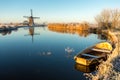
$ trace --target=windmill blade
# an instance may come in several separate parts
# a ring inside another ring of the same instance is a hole
[[[32,35],[40,35],[40,33],[35,33]],[[23,36],[32,36],[30,34],[26,34]]]
[[[29,18],[29,16],[22,16],[25,18]]]
[[[35,19],[40,19],[40,17],[32,17]]]
[[[31,8],[31,16],[33,16],[33,13]]]

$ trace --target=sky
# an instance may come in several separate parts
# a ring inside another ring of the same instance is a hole
[[[120,0],[0,0],[0,23],[15,22],[22,22],[27,19],[22,17],[24,16],[30,16],[30,9],[33,9],[33,15],[36,17],[40,17],[40,19],[36,19],[35,21],[40,23],[43,22],[83,22],[81,21],[95,22],[94,17],[100,13],[103,9],[120,9]]]

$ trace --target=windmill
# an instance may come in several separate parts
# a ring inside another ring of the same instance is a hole
[[[29,21],[29,26],[34,26],[35,25],[34,20],[35,19],[39,19],[41,17],[33,17],[33,13],[31,8],[30,13],[31,11],[31,16],[23,16],[23,17],[28,19]]]

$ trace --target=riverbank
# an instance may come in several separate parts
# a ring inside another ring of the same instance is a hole
[[[92,73],[85,73],[86,76],[91,80],[119,80],[120,78],[120,32],[119,31],[115,32],[117,31],[111,33],[115,35],[111,35],[112,37],[116,36],[118,40],[118,42],[114,45],[116,46],[111,55],[110,54],[108,58],[107,61],[103,62],[99,65],[97,70],[94,74]]]
[[[62,33],[68,33],[73,34],[77,34],[81,36],[86,37],[91,33],[96,33],[97,28],[95,26],[93,27],[94,26],[87,23],[49,23],[48,25],[48,29],[51,31]]]

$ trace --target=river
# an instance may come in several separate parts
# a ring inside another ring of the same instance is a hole
[[[79,35],[81,34],[71,33],[64,33],[62,32],[49,30],[47,27],[39,27],[31,28],[25,27],[23,28],[19,28],[18,30],[6,32],[0,32],[0,80],[86,80],[85,76],[83,74],[86,68],[84,66],[76,65],[74,60],[74,56],[86,48],[104,40],[101,40],[97,34],[90,34],[83,36]],[[69,52],[65,49],[73,49],[71,50],[73,51]],[[78,69],[81,68],[80,70]]]

